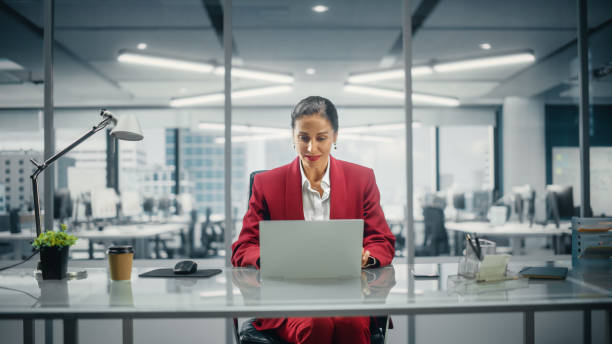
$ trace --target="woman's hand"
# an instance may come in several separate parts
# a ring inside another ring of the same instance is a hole
[[[370,251],[362,248],[362,254],[361,267],[364,268],[368,263],[368,261],[370,257]]]

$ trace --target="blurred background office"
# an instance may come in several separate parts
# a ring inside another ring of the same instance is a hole
[[[413,113],[412,140],[414,198],[406,205],[406,167],[401,1],[323,1],[233,0],[231,202],[234,239],[247,206],[250,172],[279,166],[293,160],[289,115],[293,104],[307,95],[321,95],[333,100],[339,109],[340,131],[335,157],[374,168],[386,217],[397,239],[397,257],[406,256],[406,211],[412,206],[418,255],[454,255],[463,249],[457,240],[461,222],[492,222],[500,226],[515,224],[535,230],[544,226],[562,227],[580,205],[578,133],[578,73],[576,0],[495,1],[412,0]],[[223,258],[225,225],[224,156],[223,8],[221,0],[141,1],[55,1],[53,91],[55,149],[62,149],[98,121],[99,108],[138,116],[146,139],[140,142],[116,142],[105,132],[97,134],[55,164],[53,226],[64,223],[82,238],[72,252],[72,259],[101,259],[110,243],[133,242],[128,233],[153,231],[140,245],[139,258]],[[0,5],[0,149],[0,232],[34,233],[30,159],[43,160],[44,112],[43,1],[1,0]],[[591,210],[594,215],[612,215],[612,69],[612,2],[605,0],[588,0],[591,164]],[[514,254],[567,253],[568,240],[561,231],[551,236],[521,236],[516,244],[503,234],[491,237]],[[0,257],[8,259],[30,253],[27,243],[0,239]],[[106,239],[102,233],[124,232],[125,239]]]

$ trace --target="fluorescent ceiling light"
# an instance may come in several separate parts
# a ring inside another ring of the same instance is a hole
[[[351,134],[356,133],[377,132],[384,131],[397,131],[405,129],[405,123],[389,123],[387,124],[373,124],[369,125],[340,128],[341,133],[347,133]],[[412,128],[417,128],[421,126],[421,123],[418,121],[412,121]]]
[[[389,143],[397,141],[395,139],[388,137],[377,136],[369,135],[346,134],[345,134],[339,134],[340,139],[361,141]]]
[[[215,69],[213,65],[208,63],[187,61],[177,59],[130,52],[120,52],[118,59],[119,62],[143,65],[178,70],[190,71],[204,73],[211,73]]]
[[[460,101],[457,98],[451,97],[424,94],[412,92],[412,101],[416,103],[424,104],[439,105],[444,106],[455,107],[460,105]]]
[[[326,6],[322,5],[315,5],[317,6],[313,6],[312,9],[314,12],[321,13],[328,11],[330,9]]]
[[[23,70],[24,68],[22,66],[15,62],[6,58],[0,58],[0,70]]]
[[[492,46],[491,45],[491,44],[485,42],[486,43],[484,43],[479,44],[479,47],[483,50],[490,50]]]
[[[373,87],[367,86],[363,86],[347,84],[343,87],[345,91],[354,93],[392,98],[399,99],[404,99],[404,92],[402,91],[393,90]]]
[[[361,133],[373,131],[390,131],[401,130],[405,128],[404,123],[393,123],[389,124],[376,124],[372,125],[360,126],[341,128],[342,133]]]
[[[224,101],[224,93],[219,92],[217,93],[213,93],[195,96],[175,98],[170,100],[170,106],[175,107],[181,107],[197,105],[220,101]],[[289,85],[281,85],[279,86],[273,86],[239,90],[232,92],[232,98],[237,99],[260,96],[276,94],[292,91],[293,87]]]
[[[433,67],[436,72],[450,72],[477,69],[488,68],[507,65],[527,63],[531,63],[535,61],[535,57],[533,53],[527,52],[520,53],[478,58],[450,62],[436,63]]]
[[[316,73],[316,69],[314,68],[307,68],[305,71],[306,74],[309,75],[314,75]]]
[[[348,76],[350,77],[346,80],[350,83],[363,83],[379,81],[395,79],[404,79],[404,69],[390,69],[392,70],[387,70],[371,72],[355,74]],[[412,68],[411,73],[412,76],[419,76],[432,74],[434,72],[430,66],[425,65],[423,66],[417,66]]]
[[[176,98],[170,99],[170,107],[183,107],[197,105],[202,104],[219,101],[224,101],[224,93],[211,93],[202,95],[186,97]]]
[[[280,83],[294,83],[294,79],[293,75],[271,72],[259,71],[255,70],[247,69],[239,67],[232,67],[232,77],[236,77],[241,78],[258,80],[265,81]],[[217,75],[224,75],[225,69],[222,65],[218,67],[213,71]]]
[[[137,49],[142,50],[148,49],[147,48],[147,44],[145,43],[140,43],[137,45]]]
[[[384,97],[396,99],[404,99],[404,92],[402,91],[366,86],[346,84],[343,89],[348,92]],[[450,106],[460,106],[458,98],[424,94],[413,92],[412,95],[412,101],[416,103],[431,105]]]
[[[279,133],[278,134],[256,135],[232,136],[231,142],[246,142],[259,141],[274,140],[287,139],[291,138],[291,132],[287,132],[283,134]],[[215,143],[225,143],[225,137],[219,137],[214,140]]]
[[[268,134],[272,133],[279,134],[285,134],[291,131],[288,129],[276,128],[268,127],[264,127],[245,125],[238,125],[234,124],[236,125],[232,125],[232,132],[249,133],[257,133]],[[198,128],[203,130],[218,131],[224,131],[225,127],[226,126],[222,123],[199,122]]]

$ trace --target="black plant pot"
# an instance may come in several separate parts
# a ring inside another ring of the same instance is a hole
[[[42,247],[40,250],[41,268],[43,280],[48,280],[52,279],[56,280],[60,280],[65,278],[67,272],[67,268],[69,252],[69,246],[65,246],[63,247]]]

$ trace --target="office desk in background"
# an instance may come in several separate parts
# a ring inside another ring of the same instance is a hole
[[[301,282],[260,280],[258,271],[246,268],[223,269],[223,274],[206,279],[160,279],[138,278],[138,274],[159,267],[160,261],[136,260],[131,282],[109,282],[105,261],[70,261],[69,269],[80,269],[84,266],[88,272],[87,279],[67,281],[36,281],[32,274],[32,267],[8,270],[0,273],[0,319],[22,319],[25,343],[33,343],[33,319],[64,319],[64,343],[77,343],[78,319],[94,319],[108,318],[123,319],[123,341],[128,344],[133,342],[133,319],[269,317],[392,315],[491,313],[509,312],[523,313],[525,343],[533,343],[535,327],[534,312],[580,310],[589,316],[582,326],[589,331],[591,310],[607,310],[608,318],[612,307],[612,286],[607,273],[584,272],[571,270],[566,281],[535,281],[522,280],[517,284],[486,284],[481,291],[449,288],[449,275],[455,275],[457,270],[456,258],[432,257],[426,261],[439,261],[440,279],[416,280],[407,277],[407,266],[403,264],[377,269],[367,269],[362,279],[320,282],[315,280]],[[527,265],[572,266],[568,256],[552,262],[518,260],[509,266],[514,272]],[[221,268],[222,261],[212,265],[208,260],[199,260],[200,268],[213,267]],[[173,262],[164,260],[163,266],[171,266]]]
[[[151,251],[149,241],[153,240],[155,243],[154,250],[158,259],[160,256],[160,240],[163,235],[171,234],[175,234],[187,229],[188,224],[179,222],[172,223],[151,223],[128,225],[107,226],[101,231],[96,229],[83,231],[71,232],[79,239],[87,239],[89,242],[89,258],[93,260],[93,242],[109,243],[116,242],[129,242],[134,246],[135,252],[135,258],[142,259],[149,259]],[[14,234],[7,232],[0,232],[0,242],[10,242],[13,246],[13,259],[21,259],[22,255],[22,246],[33,241],[35,237],[35,232],[24,231],[20,233]]]
[[[534,224],[530,227],[529,223],[525,223],[509,222],[500,226],[495,226],[483,221],[465,221],[463,222],[446,222],[445,226],[448,231],[453,231],[455,239],[455,255],[461,255],[463,239],[465,233],[475,233],[481,236],[502,236],[510,238],[513,255],[523,254],[521,239],[528,237],[551,237],[556,241],[555,246],[559,248],[559,238],[564,234],[572,235],[570,230],[571,222],[561,222],[559,228],[550,223],[545,226]]]
[[[35,231],[32,228],[31,232],[23,230],[19,233],[4,232],[0,232],[0,242],[8,243],[12,245],[13,253],[13,259],[17,260],[21,260],[23,252],[22,248],[27,244],[31,243],[36,238]]]
[[[135,249],[134,258],[139,259],[146,259],[150,258],[150,250],[149,241],[154,239],[156,258],[160,258],[160,240],[162,235],[179,233],[187,228],[187,224],[179,223],[145,223],[143,224],[107,226],[101,231],[95,230],[83,231],[72,233],[79,238],[89,240],[89,258],[93,260],[93,243],[96,242],[110,243],[115,242],[131,242]]]

